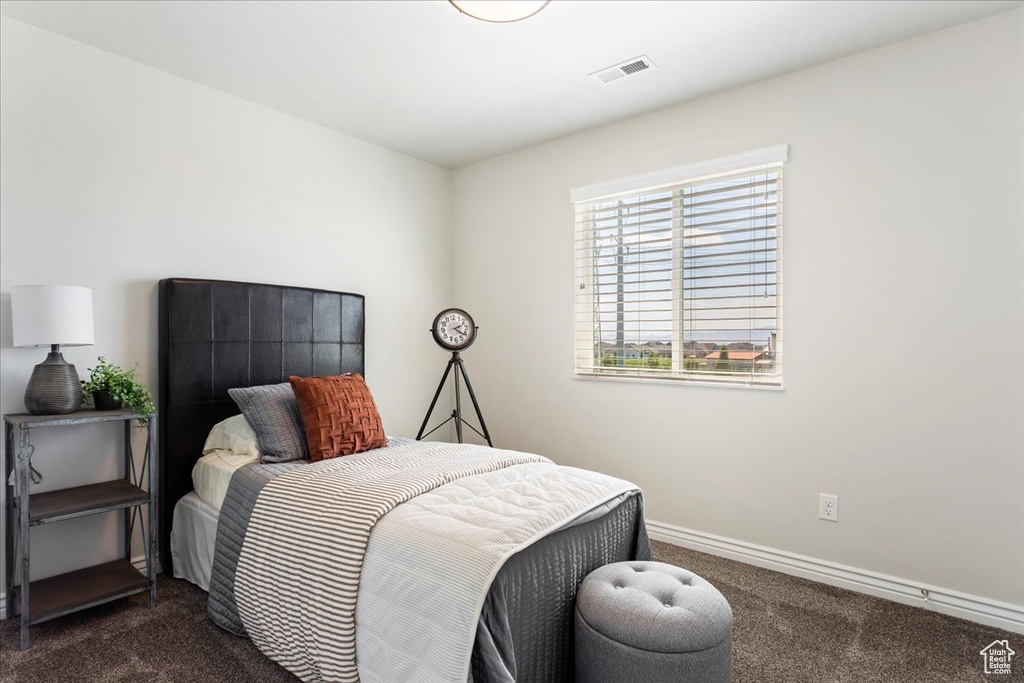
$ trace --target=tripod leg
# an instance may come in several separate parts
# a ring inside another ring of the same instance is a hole
[[[456,360],[452,359],[448,364],[430,405],[417,436],[415,440],[419,440],[422,438],[430,417],[433,411],[444,386],[448,376]]]
[[[493,445],[480,408],[471,385],[470,380],[460,357],[458,361],[458,370],[460,370],[477,415],[483,434],[489,446],[493,447]]]
[[[452,416],[455,420],[456,431],[457,435],[457,442],[462,445],[463,441],[462,418],[461,411],[461,400],[459,376],[459,371],[462,366],[461,359],[453,359],[455,366],[454,378],[455,392],[455,398],[456,406]]]

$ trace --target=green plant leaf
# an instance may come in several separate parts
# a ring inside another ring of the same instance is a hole
[[[148,424],[148,417],[155,412],[155,407],[149,390],[135,378],[135,373],[139,367],[137,361],[131,370],[126,370],[116,365],[108,363],[104,357],[100,355],[95,368],[89,368],[90,374],[88,380],[82,381],[83,403],[96,391],[109,391],[114,399],[120,401],[124,406],[141,412],[147,417],[139,420],[139,424]]]

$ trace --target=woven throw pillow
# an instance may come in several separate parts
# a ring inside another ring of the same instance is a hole
[[[352,374],[338,376],[303,378],[291,376],[289,380],[296,396],[304,425],[310,457],[314,461],[352,454],[386,446],[386,439],[380,416],[370,391],[361,375]]]
[[[303,425],[295,395],[289,383],[229,389],[228,394],[236,403],[255,433],[263,463],[295,461],[309,458]]]

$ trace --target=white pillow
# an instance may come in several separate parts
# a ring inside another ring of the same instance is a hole
[[[244,416],[240,414],[222,421],[213,427],[204,445],[203,456],[218,450],[227,450],[239,455],[262,457],[255,433]]]

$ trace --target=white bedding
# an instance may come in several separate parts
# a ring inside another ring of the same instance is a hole
[[[181,499],[174,508],[170,544],[174,576],[188,581],[208,591],[212,569],[219,512],[203,502],[194,490]]]
[[[219,513],[233,473],[243,466],[259,462],[260,454],[237,453],[227,450],[217,449],[201,457],[193,468],[192,475],[195,492],[202,501]]]
[[[508,558],[544,536],[602,514],[637,489],[632,483],[594,472],[546,463],[529,463],[458,480],[418,496],[392,510],[375,524],[365,555],[356,612],[359,680],[363,683],[391,683],[395,681],[446,682],[467,680],[480,612],[492,581]]]

